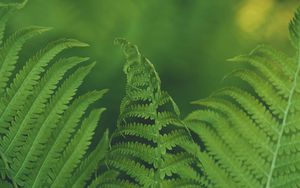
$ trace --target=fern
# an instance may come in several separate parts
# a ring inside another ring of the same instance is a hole
[[[115,175],[117,180],[108,182],[99,187],[119,186],[123,181],[130,180],[130,183],[125,183],[126,187],[173,187],[170,182],[180,181],[182,178],[187,182],[177,187],[199,187],[202,183],[197,180],[198,175],[191,165],[194,163],[195,159],[192,153],[185,151],[184,146],[189,145],[193,145],[193,141],[187,131],[179,117],[179,109],[171,97],[165,92],[161,90],[161,82],[152,64],[145,58],[141,55],[136,46],[123,39],[117,39],[116,43],[121,45],[124,51],[127,61],[124,67],[124,71],[127,76],[126,94],[121,103],[120,114],[117,125],[117,130],[112,134],[111,148],[107,156],[106,164],[120,173]]]
[[[300,187],[300,166],[299,159],[300,155],[299,114],[300,89],[299,84],[300,58],[300,8],[299,8],[290,24],[290,36],[292,43],[296,49],[296,57],[290,57],[268,46],[262,45],[258,47],[248,55],[239,56],[230,60],[234,62],[245,62],[246,66],[233,72],[231,76],[236,77],[244,83],[247,83],[249,87],[242,88],[238,86],[227,87],[215,93],[210,97],[206,99],[194,102],[194,104],[200,105],[201,109],[194,111],[187,117],[185,121],[187,125],[192,131],[198,135],[204,145],[201,149],[197,156],[201,163],[203,170],[207,176],[210,183],[208,187],[258,187],[273,188],[277,187],[288,188]]]
[[[49,30],[49,28],[33,26],[22,29],[8,37],[4,37],[5,24],[11,14],[25,5],[25,1],[21,3],[0,4],[0,187],[51,187],[56,188],[63,187],[104,187],[129,188],[146,187],[153,188],[232,187],[271,188],[276,187],[289,188],[300,187],[300,156],[299,121],[300,87],[298,83],[300,74],[300,7],[297,11],[289,27],[291,40],[297,52],[295,57],[291,57],[268,46],[261,45],[247,55],[238,56],[229,60],[235,62],[245,62],[245,67],[234,71],[229,77],[236,78],[246,85],[227,87],[216,92],[206,99],[194,101],[201,108],[190,113],[183,122],[180,118],[180,110],[169,94],[161,89],[161,81],[154,67],[149,60],[142,56],[137,47],[123,39],[117,39],[116,43],[122,46],[126,59],[123,70],[127,78],[125,97],[121,103],[117,127],[109,139],[108,131],[104,132],[101,140],[92,147],[93,136],[104,108],[90,109],[91,105],[102,98],[107,90],[92,91],[80,96],[76,95],[78,89],[95,64],[86,62],[89,59],[75,56],[59,58],[59,54],[70,48],[89,46],[75,39],[61,39],[50,43],[24,63],[18,62],[19,55],[25,43],[32,38]]]
[[[108,144],[108,132],[105,133],[101,141],[93,151],[88,150],[101,114],[104,108],[93,110],[89,113],[88,117],[82,120],[88,112],[89,106],[101,98],[107,90],[93,91],[75,99],[76,91],[95,64],[95,63],[80,65],[89,58],[73,57],[61,58],[56,60],[59,53],[69,48],[88,46],[84,43],[73,39],[62,39],[51,43],[37,53],[25,63],[21,69],[15,68],[23,65],[18,65],[18,56],[25,42],[37,35],[50,29],[35,26],[22,29],[13,34],[1,42],[0,57],[0,160],[1,186],[11,184],[15,187],[81,187],[86,186],[91,182],[92,174],[96,172],[101,161],[105,155]],[[1,4],[0,38],[3,38],[5,23],[10,15],[25,4]]]

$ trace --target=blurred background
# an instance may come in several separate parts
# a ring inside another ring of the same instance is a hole
[[[59,37],[71,37],[79,39],[90,44],[89,48],[79,50],[78,54],[91,57],[91,59],[97,61],[97,65],[82,87],[80,93],[94,89],[107,88],[111,90],[98,105],[105,106],[107,110],[101,121],[103,127],[114,127],[119,111],[119,105],[124,93],[125,78],[122,69],[124,59],[118,46],[114,46],[113,42],[116,37],[124,37],[139,46],[143,54],[152,61],[160,75],[164,89],[168,91],[180,107],[183,117],[194,108],[189,102],[206,97],[215,90],[221,87],[223,77],[233,69],[234,65],[225,60],[236,55],[248,53],[260,43],[269,44],[292,55],[293,50],[289,43],[287,26],[293,14],[299,4],[299,0],[154,0],[53,0],[49,1],[41,0],[29,0],[28,4],[10,21],[9,30],[14,30],[23,26],[33,25],[48,26],[55,28],[46,35],[49,40]]]

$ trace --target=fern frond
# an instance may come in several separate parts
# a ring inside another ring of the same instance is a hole
[[[149,164],[154,163],[156,158],[152,154],[156,152],[156,149],[153,147],[149,146],[149,145],[137,142],[126,142],[124,143],[119,143],[114,146],[110,151],[110,155],[114,156],[114,155],[118,156],[119,155],[124,156],[137,158],[141,159],[147,163]]]
[[[15,78],[9,88],[7,89],[5,95],[1,99],[3,106],[3,110],[2,114],[0,118],[1,124],[3,126],[7,124],[11,118],[10,115],[14,113],[18,109],[22,107],[26,101],[29,95],[33,94],[33,88],[37,85],[38,81],[41,77],[40,75],[44,72],[44,68],[48,65],[52,58],[65,49],[71,47],[77,47],[86,46],[85,44],[75,40],[60,40],[53,43],[48,46],[43,50],[42,50],[35,56],[27,62],[21,71],[16,74]]]
[[[103,90],[99,91],[90,92],[76,99],[66,112],[65,112],[58,125],[56,129],[53,133],[50,140],[47,144],[47,147],[31,174],[30,177],[32,177],[27,183],[29,187],[38,187],[42,186],[46,179],[48,179],[48,174],[53,166],[55,164],[62,158],[61,154],[65,149],[72,135],[75,132],[80,120],[89,106],[94,102],[100,99],[107,90]],[[107,133],[103,136],[103,140],[97,147],[97,152],[101,153],[106,148],[105,145],[109,145],[106,142]],[[91,162],[95,160],[92,156],[91,155],[91,160],[86,160],[86,163]]]
[[[73,39],[63,39],[52,42],[22,65],[20,67],[18,60],[19,54],[25,42],[34,36],[48,30],[47,28],[33,26],[20,30],[1,43],[0,54],[0,168],[0,185],[11,184],[15,187],[63,187],[67,182],[72,186],[88,186],[91,182],[92,174],[98,171],[98,165],[105,155],[108,147],[108,133],[106,133],[93,152],[87,152],[90,148],[92,137],[97,126],[100,115],[104,109],[93,110],[88,117],[84,118],[90,106],[105,94],[108,90],[93,91],[81,96],[74,100],[78,89],[89,72],[94,67],[95,63],[88,64],[84,66],[79,64],[89,59],[87,58],[75,57],[57,58],[58,54],[67,49],[75,47],[84,47],[89,45]],[[15,10],[22,7],[26,2],[22,4],[0,4],[0,39],[2,39],[6,21],[9,15]],[[55,63],[51,61],[58,59]]]
[[[97,174],[97,170],[100,165],[101,162],[102,164],[107,152],[109,139],[108,138],[108,131],[106,131],[103,136],[100,142],[97,146],[88,156],[84,161],[82,161],[78,168],[73,174],[67,185],[67,187],[83,187],[86,185],[87,181],[91,179],[92,176]]]
[[[117,39],[116,42],[122,46],[127,60],[123,69],[127,77],[126,94],[122,101],[117,126],[117,130],[113,133],[110,152],[108,153],[106,162],[110,168],[120,171],[116,181],[123,181],[128,179],[123,177],[130,177],[131,182],[137,186],[148,187],[161,187],[167,178],[173,178],[173,181],[186,178],[187,174],[182,173],[182,169],[192,168],[191,165],[195,162],[195,158],[181,146],[187,143],[194,146],[192,138],[179,117],[179,111],[177,106],[171,97],[165,92],[161,90],[161,82],[158,75],[150,61],[143,57],[138,50],[137,47],[122,39]],[[188,181],[193,182],[191,177]]]
[[[182,177],[186,176],[190,177],[193,175],[191,174],[183,174],[181,170],[181,172],[177,172],[178,170],[179,169],[184,170],[189,164],[193,163],[195,159],[194,158],[191,154],[185,153],[179,153],[174,155],[172,154],[166,154],[165,159],[165,161],[161,168],[161,171],[167,176],[172,176],[173,173],[178,173],[178,174],[182,175]]]
[[[96,177],[90,185],[89,188],[97,188],[99,184],[100,185],[104,188],[138,188],[138,186],[136,186],[125,180],[117,180],[117,175],[118,177],[119,173],[113,170],[109,170],[101,175]]]
[[[172,180],[165,180],[162,185],[162,187],[167,188],[175,188],[173,187],[180,188],[201,188],[206,186],[202,185],[204,186],[200,186],[197,182],[193,182],[192,180],[176,180],[170,179]]]
[[[16,7],[3,7],[1,8],[0,9],[0,45],[2,45],[4,36],[5,26],[6,28],[6,23],[11,15],[15,11]]]
[[[18,56],[18,54],[25,42],[34,36],[42,33],[49,30],[49,28],[46,28],[33,26],[31,27],[25,28],[21,30],[20,30],[8,38],[1,47],[0,58],[0,96],[2,96],[4,92],[4,89],[7,85],[10,76],[11,76],[12,72],[14,69],[17,62]],[[2,107],[1,110],[1,120],[3,123],[4,119],[3,114],[5,114],[6,110],[6,109]]]
[[[108,164],[116,168],[120,171],[122,171],[127,172],[125,173],[136,180],[134,181],[136,181],[146,187],[151,187],[152,184],[153,186],[153,177],[155,172],[151,168],[149,171],[146,166],[135,161],[125,156],[119,156],[121,155],[117,156],[110,156],[110,158],[106,160]]]
[[[239,56],[229,60],[236,62],[241,62],[246,64],[245,68],[236,70],[228,76],[236,78],[247,85],[244,89],[239,86],[228,87],[216,92],[210,97],[206,99],[194,102],[194,104],[200,105],[201,108],[189,114],[185,121],[187,126],[200,138],[203,149],[195,154],[201,162],[201,168],[209,180],[208,187],[245,187],[258,188],[263,187],[267,188],[278,187],[286,188],[299,187],[300,183],[300,164],[299,159],[300,155],[299,134],[299,110],[300,93],[299,86],[300,62],[300,9],[298,9],[290,25],[290,36],[297,51],[297,57],[290,57],[270,47],[262,45],[258,47],[248,55]]]
[[[47,71],[45,75],[37,85],[35,91],[25,104],[26,104],[18,114],[15,118],[14,123],[10,128],[9,134],[4,134],[4,138],[2,139],[1,146],[3,150],[7,156],[14,156],[15,152],[19,152],[20,147],[25,144],[25,141],[32,128],[37,122],[37,117],[43,112],[44,112],[47,104],[46,104],[49,99],[54,92],[58,83],[63,77],[63,76],[68,70],[87,59],[86,58],[70,57],[72,58],[62,59],[56,63]]]
[[[61,115],[68,107],[69,102],[73,98],[76,91],[79,86],[82,82],[85,77],[90,71],[94,64],[92,64],[79,68],[63,83],[55,94],[51,99],[46,110],[39,118],[36,123],[40,126],[32,130],[28,137],[26,145],[20,151],[23,155],[18,156],[13,162],[12,168],[15,173],[15,178],[22,182],[22,179],[26,179],[27,170],[30,170],[33,163],[37,161],[38,157],[41,155],[44,148],[52,132],[57,126],[58,121],[61,117]]]
[[[288,76],[291,80],[292,79],[294,75],[293,76],[294,70],[295,70],[297,65],[294,63],[295,57],[290,57],[286,55],[286,54],[267,45],[260,45],[252,51],[251,54],[254,55],[261,57],[273,63],[277,64],[278,67],[279,65],[279,69],[283,71],[284,75]]]
[[[98,110],[92,111],[90,115],[87,119],[86,118],[82,124],[82,125],[69,144],[63,154],[62,158],[56,167],[50,175],[51,182],[53,182],[50,187],[65,187],[65,184],[67,181],[72,175],[72,173],[77,166],[80,162],[87,150],[89,145],[90,145],[92,136],[99,120],[99,118],[104,109],[100,109]],[[103,154],[102,151],[101,154]]]
[[[141,123],[137,123],[135,122],[133,123],[129,123],[119,128],[113,132],[112,137],[119,137],[125,135],[141,137],[148,140],[148,141],[152,141],[155,140],[157,128],[151,125],[145,125]]]

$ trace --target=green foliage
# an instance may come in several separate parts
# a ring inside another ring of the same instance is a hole
[[[300,187],[300,166],[299,162],[300,152],[299,118],[300,90],[298,82],[300,74],[300,7],[290,24],[290,38],[297,51],[295,57],[291,57],[268,46],[261,45],[249,54],[230,59],[230,61],[246,63],[243,67],[232,72],[229,77],[237,78],[242,85],[227,87],[216,92],[208,98],[194,102],[201,108],[193,111],[183,122],[180,117],[180,110],[170,95],[161,89],[161,81],[152,63],[142,55],[136,46],[123,39],[117,39],[116,43],[122,46],[126,59],[123,69],[127,79],[124,99],[121,101],[119,117],[116,121],[117,127],[110,138],[106,130],[99,142],[92,146],[93,136],[104,108],[91,109],[91,106],[105,94],[107,90],[92,91],[80,96],[75,95],[95,64],[86,62],[89,59],[75,56],[59,58],[59,54],[70,48],[88,46],[84,43],[73,39],[62,39],[51,42],[24,63],[20,62],[19,58],[22,49],[28,40],[49,30],[48,28],[34,26],[21,29],[8,37],[4,37],[5,23],[11,14],[24,6],[25,3],[0,3],[0,160],[0,187],[101,187],[126,187],[130,188],[141,187],[158,188],[227,187],[262,187],[269,188],[277,187],[288,188]]]
[[[258,47],[248,55],[239,56],[229,60],[235,62],[245,62],[245,67],[234,71],[230,76],[238,78],[244,85],[244,87],[238,86],[227,87],[215,93],[210,97],[206,99],[194,102],[194,104],[200,105],[201,109],[194,111],[187,117],[185,121],[190,129],[200,137],[203,146],[201,151],[197,155],[201,162],[203,171],[207,176],[210,183],[209,187],[261,187],[272,188],[270,187],[294,188],[300,186],[300,169],[299,158],[300,154],[299,115],[300,88],[299,84],[300,58],[300,34],[300,10],[299,8],[290,24],[290,37],[293,44],[296,48],[296,56],[291,58],[284,54],[270,47],[262,45]]]
[[[184,180],[186,182],[181,185],[176,187],[199,187],[202,183],[197,181],[198,177],[197,173],[191,165],[195,162],[193,154],[184,149],[187,146],[195,146],[187,130],[179,117],[179,109],[171,97],[165,92],[161,90],[161,82],[159,77],[153,66],[148,59],[142,56],[136,46],[122,39],[117,39],[116,42],[122,46],[127,61],[124,66],[124,71],[127,77],[126,94],[121,103],[120,114],[117,125],[117,130],[113,133],[111,142],[112,146],[107,156],[107,164],[112,168],[118,170],[120,173],[116,181],[124,181],[128,178],[135,187],[173,187],[172,182]],[[103,185],[103,187],[115,184],[111,182]],[[134,186],[128,183],[129,188]]]
[[[15,187],[82,187],[88,183],[92,175],[97,169],[99,162],[104,158],[108,144],[108,133],[106,132],[94,151],[88,150],[95,130],[98,124],[100,116],[104,109],[88,110],[89,106],[102,97],[106,90],[88,92],[75,100],[76,91],[96,63],[81,64],[89,58],[74,57],[59,58],[55,56],[69,48],[88,46],[84,43],[73,39],[62,39],[51,43],[37,53],[25,63],[18,62],[18,57],[23,46],[27,40],[50,29],[46,28],[33,26],[19,30],[1,42],[0,55],[0,161],[1,186],[13,185]],[[3,39],[5,23],[10,14],[19,8],[19,4],[11,4],[1,7],[0,34]],[[88,113],[88,117],[81,120]],[[75,181],[67,181],[71,178]]]

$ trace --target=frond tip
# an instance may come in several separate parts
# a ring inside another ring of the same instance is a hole
[[[295,48],[299,49],[300,47],[300,6],[296,11],[293,18],[292,19],[289,25],[290,38],[292,43]]]

